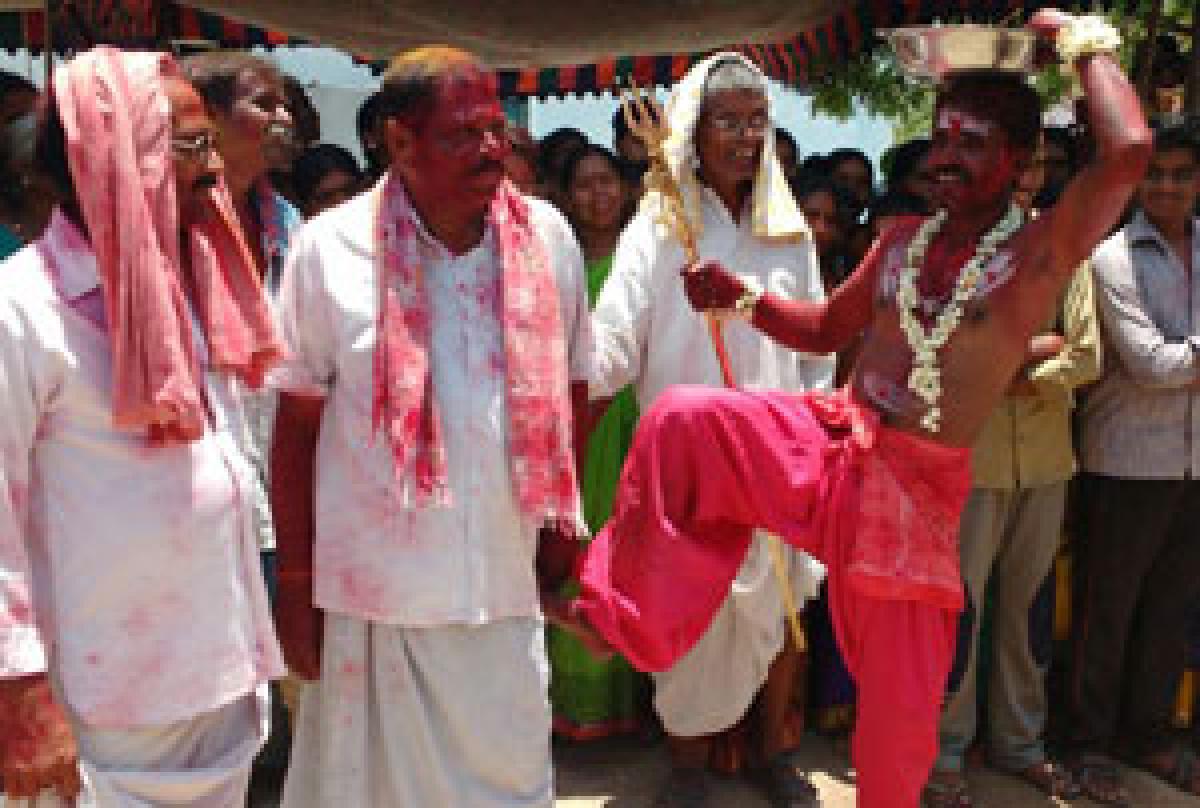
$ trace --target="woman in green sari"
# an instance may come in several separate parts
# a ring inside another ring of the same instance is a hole
[[[550,694],[554,712],[554,732],[575,740],[586,740],[639,729],[649,686],[644,678],[617,655],[602,661],[591,654],[576,638],[555,627],[547,628],[547,640],[552,669]],[[594,306],[609,271],[619,235],[625,223],[626,196],[618,160],[608,149],[590,144],[573,151],[563,166],[560,197],[582,248],[586,264],[589,305]],[[620,392],[592,430],[581,484],[585,517],[593,534],[609,519],[620,470],[633,436],[638,410],[631,388]]]

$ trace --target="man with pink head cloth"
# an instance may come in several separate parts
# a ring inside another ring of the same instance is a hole
[[[38,137],[37,162],[62,196],[44,236],[9,260],[0,274],[0,530],[0,775],[11,803],[38,806],[231,806],[244,803],[251,762],[265,734],[260,685],[284,671],[257,565],[253,504],[255,474],[246,460],[242,389],[257,386],[280,353],[252,258],[236,225],[204,105],[167,55],[97,48],[57,69]]]

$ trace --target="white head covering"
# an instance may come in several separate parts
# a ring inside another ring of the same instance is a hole
[[[769,123],[765,136],[759,166],[752,193],[752,233],[763,238],[794,239],[811,237],[808,225],[796,203],[775,150],[775,117],[767,78],[754,63],[738,53],[720,52],[692,67],[674,89],[665,108],[670,134],[663,147],[667,168],[681,191],[687,220],[698,238],[701,220],[701,183],[697,175],[698,161],[694,139],[708,78],[715,68],[725,63],[734,62],[743,64],[758,78],[763,94],[767,98]],[[643,206],[658,213],[670,211],[659,192],[651,187],[642,201]]]

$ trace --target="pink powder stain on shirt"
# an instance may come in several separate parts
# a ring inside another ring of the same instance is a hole
[[[427,330],[430,326],[430,320],[428,312],[412,307],[403,312],[403,321],[406,326],[413,331],[418,333]]]
[[[144,606],[138,606],[129,613],[124,620],[121,621],[121,625],[128,634],[133,635],[144,635],[150,632],[153,627],[153,618],[148,608]]]
[[[360,662],[352,660],[348,660],[341,665],[340,675],[347,677],[360,677],[365,673],[364,665]]]
[[[476,302],[481,310],[488,312],[498,313],[500,311],[501,287],[499,279],[476,286],[475,291]]]
[[[351,569],[343,569],[338,574],[338,582],[347,603],[353,604],[355,608],[364,614],[380,614],[384,612],[385,594],[383,585],[377,581],[371,581],[363,580],[363,571]]]
[[[33,619],[32,610],[28,602],[23,598],[18,596],[17,598],[9,600],[6,611],[0,611],[0,621],[6,616],[13,626],[27,626],[33,624]]]
[[[488,369],[494,375],[504,375],[506,371],[506,359],[502,352],[494,351],[489,354],[488,361]]]
[[[10,481],[8,484],[8,500],[13,511],[18,519],[23,519],[27,513],[29,501],[29,489],[27,484],[22,481]]]
[[[95,652],[87,653],[84,658],[85,663],[91,666],[99,666],[101,662],[101,655]]]
[[[145,691],[135,686],[117,690],[107,701],[96,704],[90,711],[96,721],[110,724],[114,726],[129,726],[130,716],[135,714],[145,706],[145,701],[148,697]],[[124,666],[121,676],[131,682],[153,682],[162,677],[166,666],[165,660],[160,656],[154,655],[131,662],[121,661]]]

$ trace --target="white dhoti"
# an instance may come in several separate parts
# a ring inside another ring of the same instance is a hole
[[[282,808],[328,808],[332,806],[383,808],[550,808],[553,804],[553,777],[550,749],[551,714],[547,693],[549,674],[541,620],[517,618],[476,626],[409,628],[373,623],[335,614],[326,614],[321,679],[303,688],[296,724],[291,763],[284,789]]]
[[[670,670],[654,674],[656,710],[667,733],[677,737],[695,737],[720,732],[733,726],[744,716],[767,677],[771,664],[783,649],[788,628],[785,607],[765,534],[757,531],[728,596],[709,628],[694,647]],[[797,608],[802,608],[805,601],[816,597],[824,572],[824,566],[808,555],[783,544],[781,548],[788,563],[788,573]]]
[[[252,762],[270,730],[265,687],[228,705],[188,720],[157,727],[129,729],[102,729],[72,721],[78,750],[83,789],[77,801],[65,802],[49,791],[31,801],[0,796],[0,808],[157,808],[164,806],[183,808],[241,808],[245,807]]]

